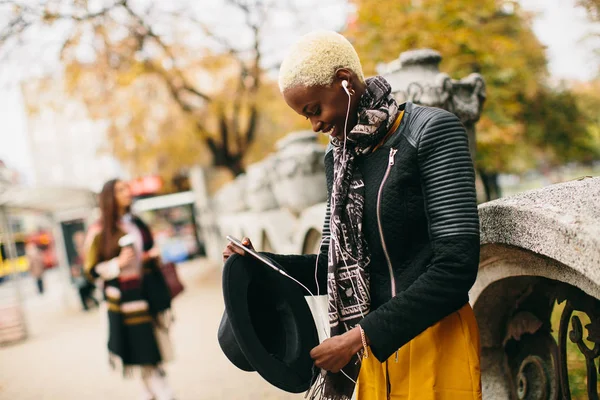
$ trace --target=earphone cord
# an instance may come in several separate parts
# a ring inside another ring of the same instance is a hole
[[[344,91],[345,90],[349,100],[348,101],[348,105],[347,110],[344,127],[344,133],[343,131],[344,137],[343,158],[345,161],[346,153],[347,133],[347,125],[349,117],[350,108],[351,104],[351,97],[350,93],[346,87],[344,87]]]
[[[347,110],[344,127],[344,142],[343,153],[342,157],[345,158],[345,156],[347,137],[346,133],[347,131],[347,126],[349,117],[349,113],[351,104],[351,95],[347,88],[342,85],[348,97],[348,105]],[[317,253],[314,276],[317,289],[317,296],[320,295],[320,288],[317,277],[317,273],[319,256],[321,253],[323,243],[327,238],[322,238],[319,246],[319,250]],[[331,199],[330,210],[335,208],[335,199],[332,195],[330,198]],[[330,244],[331,246],[331,239]]]
[[[344,144],[342,158],[345,163],[347,136],[347,127],[351,103],[351,95],[345,86],[344,89],[349,97],[344,127]],[[314,275],[317,292],[318,297],[320,294],[320,287],[317,275],[319,256],[320,256],[323,244],[327,238],[322,238],[319,247],[316,258]],[[316,305],[321,318],[322,323],[328,320],[324,317],[327,315],[319,305],[319,301],[315,301]],[[356,381],[348,375],[346,373],[342,368],[340,372],[356,385]],[[323,323],[323,330],[326,338],[330,338],[330,334],[327,331]],[[332,195],[331,200],[331,209],[335,209],[335,201]],[[329,245],[338,245],[331,236]],[[310,293],[312,297],[315,297],[305,286],[298,282],[301,285]],[[358,295],[353,285],[353,290],[356,296]]]

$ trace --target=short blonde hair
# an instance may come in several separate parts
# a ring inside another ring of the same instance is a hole
[[[345,68],[354,72],[363,83],[364,77],[360,60],[356,51],[352,45],[345,37],[334,31],[317,30],[307,34],[300,38],[291,48],[281,65],[279,73],[279,85],[281,92],[295,86],[327,86],[332,84],[337,69]]]

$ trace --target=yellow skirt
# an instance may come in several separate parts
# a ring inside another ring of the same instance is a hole
[[[480,347],[478,326],[471,306],[467,304],[458,311],[448,316],[419,335],[401,348],[384,363],[379,362],[372,354],[363,360],[357,384],[357,400],[478,400],[482,399],[480,365]]]

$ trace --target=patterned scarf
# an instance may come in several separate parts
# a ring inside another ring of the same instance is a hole
[[[366,80],[367,87],[358,104],[358,123],[347,135],[345,150],[343,139],[333,138],[334,178],[330,201],[331,209],[331,219],[330,223],[331,235],[328,258],[328,292],[329,304],[328,308],[331,336],[339,335],[355,327],[370,310],[370,292],[368,267],[370,262],[370,254],[362,230],[363,207],[365,199],[362,175],[355,165],[357,158],[361,155],[368,154],[386,135],[396,119],[398,112],[398,106],[391,94],[391,87],[384,78],[378,76]],[[312,387],[311,399],[347,400],[351,398],[360,369],[360,358],[356,354],[342,372],[322,374]]]

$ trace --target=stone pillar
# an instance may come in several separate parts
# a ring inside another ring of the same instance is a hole
[[[277,143],[276,164],[276,172],[273,176],[274,181],[272,185],[274,194],[279,206],[297,214],[309,207],[327,200],[327,192],[324,163],[325,147],[317,142],[317,134],[311,131],[297,131],[289,134]]]
[[[246,170],[247,179],[245,188],[246,192],[247,204],[250,211],[257,212],[272,210],[278,208],[279,206],[273,190],[273,185],[277,183],[274,174],[276,173],[277,161],[275,155],[270,155],[259,162],[249,165]]]
[[[484,77],[477,73],[473,73],[464,78],[457,80],[453,79],[447,74],[439,71],[439,65],[442,59],[441,55],[436,51],[429,49],[419,49],[401,53],[399,58],[389,63],[378,65],[377,72],[390,82],[394,96],[401,103],[408,101],[421,105],[441,108],[456,114],[467,130],[471,155],[474,161],[476,154],[476,133],[475,124],[479,120],[486,97]],[[483,194],[481,181],[478,175],[478,198]]]
[[[189,178],[195,200],[196,218],[196,224],[200,231],[203,240],[207,258],[217,261],[221,260],[221,251],[224,240],[218,227],[216,215],[211,205],[206,179],[206,170],[199,166],[196,166],[190,169]]]

